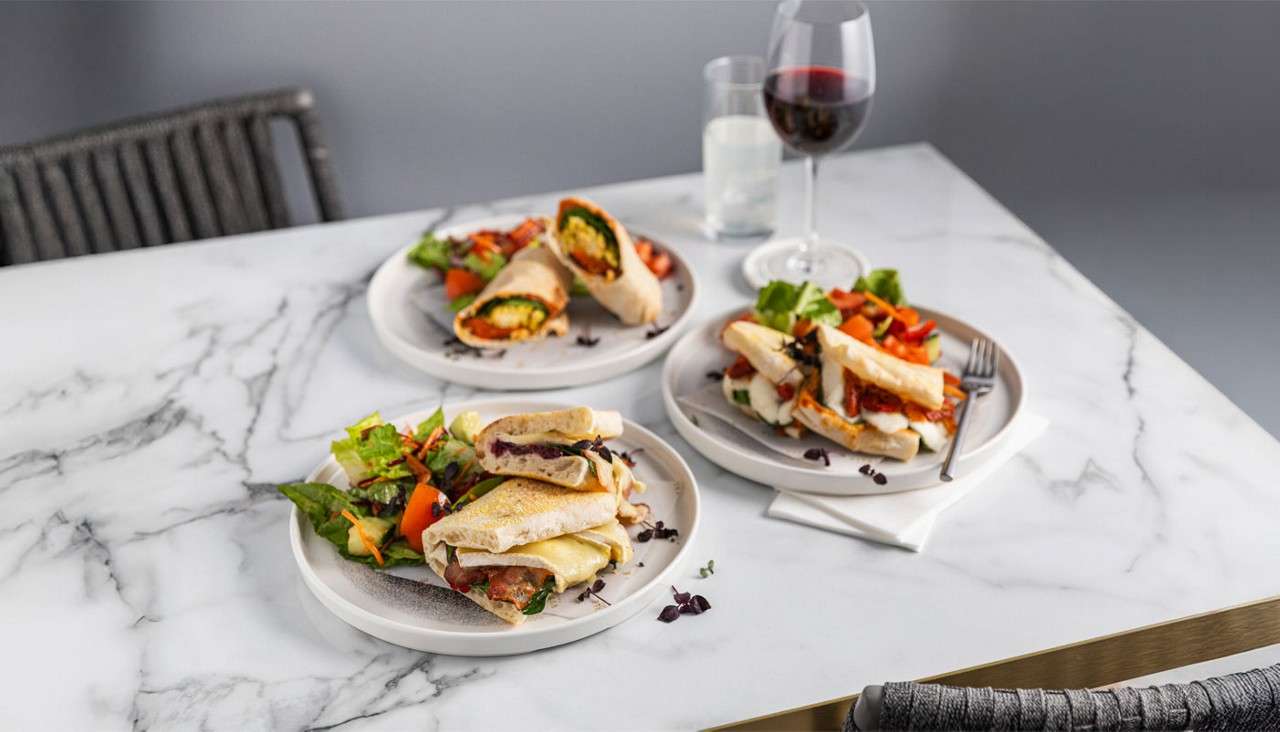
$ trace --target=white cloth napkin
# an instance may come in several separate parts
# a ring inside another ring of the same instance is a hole
[[[1048,426],[1048,420],[1038,415],[1024,414],[1012,425],[1009,435],[984,462],[966,468],[954,481],[936,487],[883,495],[838,497],[784,491],[780,490],[767,511],[768,516],[917,551],[922,550],[938,516],[947,508],[981,485],[1011,458],[1040,436]]]

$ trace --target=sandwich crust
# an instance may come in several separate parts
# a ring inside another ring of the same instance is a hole
[[[443,517],[423,532],[423,546],[432,546],[442,542],[451,546],[481,549],[500,554],[512,547],[576,532],[605,523],[615,516],[617,499],[611,493],[578,491],[527,478],[513,478],[501,484],[460,511]]]
[[[893,433],[886,433],[862,423],[851,423],[817,401],[806,389],[797,396],[797,405],[793,413],[795,418],[811,430],[852,451],[868,454],[885,456],[905,461],[914,457],[919,450],[920,436],[909,429]]]
[[[745,357],[752,367],[775,385],[786,384],[797,387],[803,380],[803,376],[795,361],[786,353],[785,348],[796,339],[789,335],[757,323],[746,321],[735,321],[726,328],[721,338],[725,346]]]
[[[483,468],[491,473],[537,479],[576,490],[620,492],[630,483],[628,470],[625,481],[619,479],[615,466],[594,452],[588,451],[581,455],[563,455],[547,457],[536,454],[498,454],[494,444],[499,440],[519,444],[549,443],[554,444],[571,444],[580,440],[609,439],[622,435],[623,427],[621,415],[615,411],[597,411],[585,406],[563,410],[513,415],[496,420],[485,427],[476,438],[477,455]]]
[[[829,356],[851,371],[860,379],[929,409],[940,409],[944,401],[944,384],[943,371],[937,368],[908,362],[877,350],[828,325],[819,325],[819,340],[824,358]]]
[[[490,600],[483,590],[475,589],[469,589],[464,595],[478,605],[511,625],[518,625],[523,623],[527,618],[520,609],[510,602]],[[429,567],[439,576],[443,579],[445,574],[446,563],[433,555],[428,555],[427,560]],[[440,549],[443,553],[443,544]]]

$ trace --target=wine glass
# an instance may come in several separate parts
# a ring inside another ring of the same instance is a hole
[[[772,30],[767,61],[769,68],[763,90],[766,110],[776,133],[787,147],[806,156],[805,236],[766,245],[754,265],[754,280],[782,279],[797,282],[805,279],[825,287],[849,287],[865,268],[865,259],[852,250],[820,239],[816,224],[816,187],[820,157],[843,149],[855,139],[869,115],[875,84],[875,63],[870,20],[866,6],[855,0],[786,0],[779,5]]]

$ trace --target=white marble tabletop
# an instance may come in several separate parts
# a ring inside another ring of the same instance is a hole
[[[302,476],[324,457],[330,434],[375,407],[390,415],[472,394],[401,366],[374,340],[362,296],[373,268],[426,227],[505,211],[551,211],[555,194],[448,211],[427,211],[0,271],[0,644],[9,660],[0,689],[0,719],[17,728],[510,728],[690,728],[730,722],[847,695],[870,683],[921,677],[1279,593],[1280,445],[930,146],[916,145],[850,155],[823,165],[822,229],[861,244],[875,263],[900,267],[912,297],[986,327],[1017,355],[1027,374],[1032,408],[1053,421],[1047,434],[943,518],[925,554],[914,554],[763,517],[773,491],[724,473],[675,436],[661,409],[657,363],[609,383],[552,393],[555,399],[619,408],[668,439],[687,457],[700,481],[706,516],[694,559],[716,559],[717,574],[703,581],[689,565],[681,583],[709,597],[712,611],[668,625],[653,620],[661,605],[601,635],[556,649],[500,660],[441,657],[405,650],[362,635],[328,616],[302,585],[287,545],[287,503],[273,486]],[[744,246],[709,243],[698,234],[702,180],[690,175],[583,190],[629,224],[677,248],[698,268],[704,317],[750,297],[737,272]],[[798,229],[800,170],[785,168],[783,232]]]

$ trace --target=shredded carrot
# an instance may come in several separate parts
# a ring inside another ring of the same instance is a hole
[[[369,549],[379,566],[384,566],[384,559],[379,549],[376,545],[368,536],[356,517],[349,510],[342,510],[341,515],[355,526],[358,536],[367,549]]]
[[[414,475],[421,481],[429,480],[431,474],[427,466],[411,453],[405,455],[406,461]]]
[[[944,384],[944,393],[961,400],[966,399],[967,395],[964,391],[950,384]]]
[[[905,322],[905,319],[900,315],[895,307],[883,299],[868,290],[862,293],[869,300],[882,310],[892,317]]]
[[[426,454],[443,435],[445,431],[442,426],[436,426],[423,442],[421,448],[416,455],[421,459],[425,459]]]

